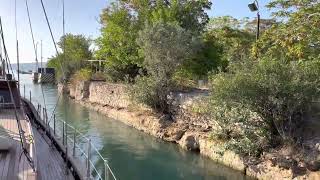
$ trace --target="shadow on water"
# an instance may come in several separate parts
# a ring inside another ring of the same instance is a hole
[[[90,137],[97,148],[104,157],[108,158],[110,164],[117,178],[121,180],[173,180],[177,179],[192,180],[218,180],[239,179],[249,179],[241,173],[219,164],[207,158],[194,153],[183,150],[175,144],[164,142],[128,126],[116,120],[104,116],[94,111],[88,109],[72,101],[67,98],[63,97],[59,102],[56,110],[57,118],[66,119],[71,124],[79,129],[83,133]],[[43,87],[49,111],[52,111],[57,98],[57,87],[44,85]],[[40,85],[34,85],[31,83],[27,83],[28,88],[32,90],[36,101],[42,102],[41,90]],[[100,160],[94,161],[99,168],[103,169],[103,162]]]

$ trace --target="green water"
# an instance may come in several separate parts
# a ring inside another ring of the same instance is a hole
[[[201,180],[248,179],[240,173],[229,168],[218,164],[207,158],[194,153],[183,150],[175,144],[165,142],[145,134],[133,128],[127,126],[116,120],[108,118],[94,111],[90,110],[75,103],[67,98],[61,97],[56,110],[57,118],[63,119],[76,127],[87,136],[91,138],[93,142],[103,156],[108,158],[111,166],[117,178],[121,180],[174,180],[178,179],[191,180]],[[29,90],[32,90],[32,102],[44,104],[43,102],[40,85],[34,85],[31,81],[31,75],[21,75],[21,87],[26,86],[26,96],[29,97]],[[58,97],[56,86],[48,85],[44,85],[43,88],[47,105],[50,113],[52,112]],[[97,165],[99,169],[103,170],[103,164],[97,160]],[[20,95],[24,96],[23,88]]]

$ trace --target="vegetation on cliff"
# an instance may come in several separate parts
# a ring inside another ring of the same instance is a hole
[[[224,17],[209,18],[206,12],[212,6],[209,0],[192,1],[182,0],[156,1],[132,0],[117,0],[102,11],[100,21],[102,26],[101,35],[96,41],[98,49],[94,54],[95,58],[106,60],[104,67],[104,76],[108,81],[129,83],[131,95],[134,100],[149,106],[158,112],[172,115],[170,93],[178,89],[195,88],[197,80],[209,80],[211,93],[206,100],[207,105],[201,112],[212,119],[216,124],[212,131],[213,138],[224,141],[225,147],[245,156],[260,156],[263,152],[284,144],[295,146],[302,146],[303,137],[301,133],[305,123],[305,115],[309,113],[313,101],[320,98],[319,84],[320,68],[320,14],[320,3],[316,0],[271,0],[268,6],[274,13],[274,19],[262,19],[261,24],[261,30],[260,39],[255,40],[255,22],[247,19],[239,20],[228,16]],[[68,65],[68,75],[87,78],[91,76],[90,67],[81,61],[92,56],[89,39],[79,36],[67,35],[66,51],[60,54],[69,57],[62,62]],[[55,66],[60,57],[53,57],[49,64]],[[60,48],[62,48],[64,38],[61,39]]]
[[[60,82],[61,81],[63,77],[63,73],[65,73],[64,75],[66,79],[70,79],[72,75],[83,68],[87,67],[88,63],[84,60],[92,59],[92,52],[90,49],[91,44],[91,40],[82,35],[78,35],[66,34],[67,35],[61,37],[59,42],[57,43],[59,48],[63,51],[62,52],[55,56],[50,58],[47,65],[48,67],[52,67],[56,69],[57,74],[57,78]]]

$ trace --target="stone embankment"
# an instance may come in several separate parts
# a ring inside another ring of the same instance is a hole
[[[213,126],[209,120],[192,112],[192,105],[204,96],[208,95],[207,91],[200,90],[189,93],[177,93],[171,96],[174,98],[174,108],[175,116],[173,120],[163,115],[156,114],[146,107],[136,104],[131,101],[127,92],[127,86],[122,84],[117,84],[102,82],[87,82],[80,82],[76,85],[69,85],[66,87],[59,85],[59,90],[67,94],[81,104],[89,108],[99,112],[111,118],[121,121],[127,125],[154,136],[170,142],[176,143],[185,149],[197,152],[210,158],[220,163],[233,168],[253,177],[260,179],[294,179],[294,174],[291,169],[281,168],[272,164],[272,158],[263,161],[259,161],[252,163],[248,163],[248,160],[243,158],[232,151],[224,150],[223,145],[210,139],[210,133],[212,126]],[[320,179],[319,173],[313,173],[297,178],[302,179],[307,177],[313,179]]]

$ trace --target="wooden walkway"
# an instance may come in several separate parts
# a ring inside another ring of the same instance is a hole
[[[49,145],[49,141],[46,136],[41,134],[42,132],[37,130],[36,128],[32,127],[34,136],[33,139],[36,150],[36,154],[34,154],[36,160],[37,168],[36,174],[32,169],[25,155],[21,153],[22,150],[19,137],[17,124],[14,113],[14,109],[0,109],[0,130],[1,134],[7,133],[5,134],[13,139],[13,144],[11,148],[7,151],[0,152],[0,180],[13,180],[17,179],[30,180],[38,179],[49,180],[74,180],[72,173],[66,173],[64,161],[57,150]],[[29,122],[25,120],[23,113],[20,110],[19,117],[21,125],[26,137],[31,134],[29,126],[30,126]]]

